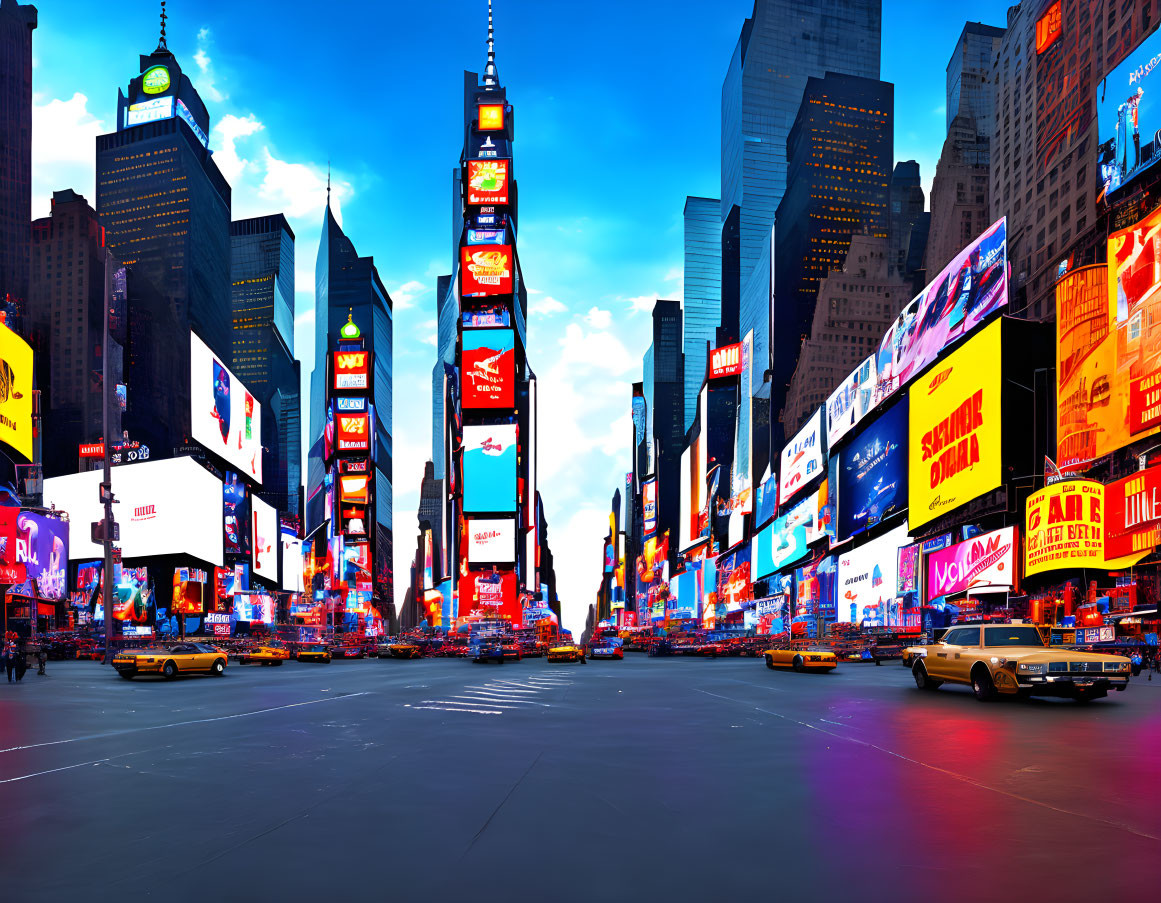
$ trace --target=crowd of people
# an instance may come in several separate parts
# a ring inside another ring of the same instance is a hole
[[[20,682],[29,668],[35,665],[39,676],[46,676],[46,666],[48,657],[47,650],[43,644],[26,641],[13,632],[8,632],[4,638],[3,646],[0,650],[0,670],[6,674],[8,683]]]

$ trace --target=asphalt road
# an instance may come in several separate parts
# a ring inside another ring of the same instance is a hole
[[[949,901],[1002,893],[1005,899],[1158,899],[1161,855],[1161,680],[1135,679],[1127,691],[1084,707],[1064,700],[978,704],[965,688],[919,693],[901,666],[849,665],[829,675],[770,672],[759,659],[650,659],[631,652],[625,661],[551,666],[542,659],[488,666],[453,660],[335,662],[329,665],[230,666],[225,677],[124,681],[95,663],[50,663],[47,678],[29,672],[21,685],[0,684],[0,885],[4,899],[300,900],[345,897],[445,900],[718,900],[746,896]]]

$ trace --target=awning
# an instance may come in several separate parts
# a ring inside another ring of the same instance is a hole
[[[1158,609],[1145,610],[1125,612],[1113,613],[1106,616],[1110,619],[1118,619],[1131,617],[1154,616],[1158,615]]]

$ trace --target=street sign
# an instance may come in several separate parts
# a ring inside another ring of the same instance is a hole
[[[94,544],[103,543],[106,539],[105,531],[106,522],[104,520],[91,523],[91,540]],[[113,521],[111,541],[116,542],[120,540],[119,524]]]

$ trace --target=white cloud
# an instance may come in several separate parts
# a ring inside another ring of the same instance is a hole
[[[194,85],[202,95],[215,102],[221,102],[229,96],[220,90],[215,85],[216,77],[208,50],[211,39],[211,33],[209,29],[203,27],[197,34],[197,48],[194,55],[194,60],[200,72]]]
[[[651,313],[655,304],[660,297],[656,294],[633,297],[627,300],[631,314],[643,313]]]
[[[327,175],[323,166],[312,163],[289,162],[275,157],[269,147],[262,147],[260,166],[264,175],[257,192],[259,197],[269,202],[273,209],[283,212],[289,219],[320,214],[327,198]],[[343,200],[351,196],[353,192],[349,183],[332,177],[331,182],[331,210],[341,226],[341,205]]]
[[[227,181],[234,185],[239,183],[247,168],[256,169],[257,164],[243,158],[238,154],[237,142],[264,129],[264,125],[251,113],[244,117],[231,114],[226,114],[217,121],[211,130],[211,143],[215,150],[213,159]]]
[[[601,330],[605,330],[609,328],[612,322],[612,316],[610,311],[603,310],[594,305],[584,317],[586,323],[596,329]]]
[[[932,108],[932,114],[937,117],[941,118],[945,117],[946,113],[946,103],[942,103]]]
[[[542,298],[538,298],[530,303],[529,308],[530,315],[549,316],[568,311],[567,306],[558,300],[550,296],[545,296]]]
[[[392,299],[394,310],[399,311],[414,307],[418,299],[432,291],[432,287],[415,280],[410,280],[389,292]]]
[[[32,213],[34,217],[49,215],[52,191],[72,188],[83,195],[95,207],[94,180],[95,138],[109,129],[87,109],[88,99],[85,94],[75,93],[71,98],[64,100],[34,96],[32,111]]]
[[[605,536],[608,532],[608,509],[602,504],[595,504],[591,502],[573,510],[569,517],[559,524],[549,520],[549,541],[554,553],[554,564],[561,603],[563,625],[572,630],[578,639],[584,627],[588,606],[594,599],[600,583],[601,574],[598,567]]]

